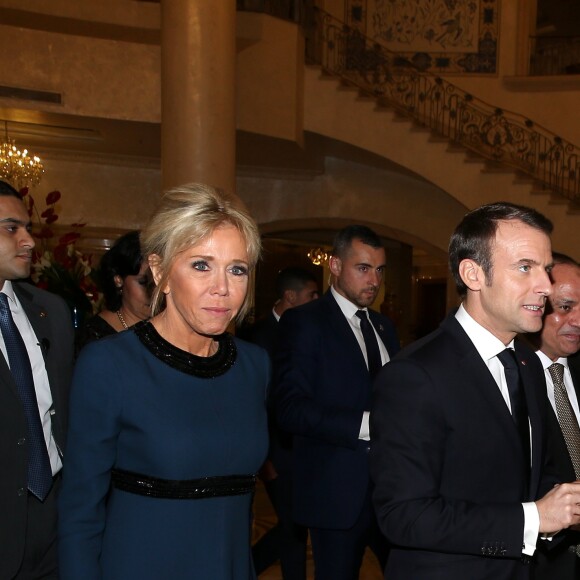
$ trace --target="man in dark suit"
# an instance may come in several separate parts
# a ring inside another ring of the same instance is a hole
[[[270,445],[268,458],[261,470],[260,475],[264,481],[267,492],[278,519],[277,524],[265,533],[252,548],[255,570],[258,575],[280,559],[283,580],[306,580],[306,553],[307,529],[293,522],[291,510],[291,437],[281,431],[276,424],[274,415],[270,410],[269,417]],[[262,346],[272,356],[277,342],[280,316],[288,310],[315,300],[319,295],[318,285],[315,276],[309,271],[299,267],[288,267],[281,270],[276,276],[276,302],[268,315],[255,323],[247,332],[243,338]]]
[[[272,356],[274,352],[278,334],[278,322],[285,311],[312,301],[319,297],[319,288],[314,274],[304,268],[291,266],[283,269],[278,272],[275,283],[276,301],[268,315],[258,320],[246,331],[242,337],[264,348]]]
[[[366,226],[350,226],[337,233],[329,265],[333,280],[331,288],[321,299],[288,311],[281,317],[279,340],[274,367],[274,398],[280,427],[294,435],[293,458],[293,510],[295,521],[309,528],[317,580],[357,580],[366,545],[370,546],[383,565],[386,559],[386,544],[380,535],[372,508],[368,460],[369,439],[368,424],[373,375],[398,351],[398,342],[394,328],[388,318],[368,309],[377,297],[385,266],[385,252],[379,237]]]
[[[580,479],[580,414],[579,410],[580,394],[580,359],[577,353],[580,349],[580,266],[572,259],[561,254],[553,254],[554,265],[551,271],[552,291],[546,310],[542,331],[532,338],[545,374],[547,396],[550,403],[548,413],[548,425],[551,456],[555,463],[557,475],[561,481],[570,482]],[[569,531],[561,541],[552,546],[548,541],[541,544],[533,568],[533,577],[537,580],[578,580],[580,576],[580,532]]]
[[[533,351],[514,339],[518,333],[537,332],[541,327],[545,302],[552,289],[548,273],[552,261],[550,240],[551,222],[533,209],[500,202],[481,207],[467,214],[452,235],[449,250],[450,266],[463,304],[442,323],[440,328],[403,351],[377,377],[371,415],[371,474],[375,483],[374,501],[381,529],[393,545],[385,575],[390,580],[485,580],[521,580],[530,576],[529,557],[534,553],[539,534],[551,534],[580,522],[580,484],[570,483],[554,487],[555,480],[545,472],[545,388],[541,366]]]
[[[0,578],[10,580],[57,579],[56,542],[56,497],[58,490],[66,423],[67,398],[72,366],[73,334],[70,313],[61,299],[30,285],[13,281],[29,277],[34,242],[30,234],[30,218],[18,193],[5,182],[0,182],[0,314],[2,329],[0,340],[0,462],[2,472],[0,484]],[[14,347],[21,356],[15,355]]]

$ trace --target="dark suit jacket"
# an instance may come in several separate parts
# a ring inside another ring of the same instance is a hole
[[[567,531],[560,542],[541,542],[539,548],[542,553],[538,555],[540,566],[534,571],[534,577],[538,580],[552,580],[556,578],[560,580],[576,580],[577,572],[571,568],[575,560],[567,552],[569,546],[580,544],[580,532]],[[562,482],[570,482],[576,480],[574,469],[556,414],[546,395],[548,443],[550,458],[554,465],[557,478]],[[578,401],[580,401],[580,353],[568,358],[568,363]]]
[[[268,315],[258,320],[248,329],[244,333],[241,337],[242,338],[260,346],[266,350],[267,350],[272,358],[276,346],[278,334],[278,322],[271,311]]]
[[[570,482],[576,479],[573,465],[555,412],[548,400],[546,404],[548,411],[548,419],[547,424],[548,428],[551,457],[556,467],[556,472],[558,477],[561,482]],[[578,401],[580,401],[580,358],[577,356],[568,358],[568,363]]]
[[[269,438],[270,440],[268,458],[272,463],[277,473],[287,473],[291,471],[291,460],[292,436],[280,428],[277,422],[275,411],[273,407],[271,396],[268,399],[268,418]],[[272,360],[277,345],[279,330],[279,323],[271,311],[268,315],[262,318],[257,321],[243,333],[242,338],[260,346],[266,350]],[[271,395],[272,388],[270,388],[270,395]]]
[[[376,381],[371,422],[371,475],[375,483],[374,501],[381,530],[393,544],[385,575],[390,580],[426,579],[463,580],[467,579],[512,580],[528,577],[529,566],[521,563],[524,522],[522,502],[539,498],[553,482],[540,479],[545,460],[545,387],[540,363],[534,352],[516,341],[516,354],[525,391],[532,431],[532,465],[529,493],[525,496],[525,462],[515,424],[495,381],[466,333],[452,315],[434,332],[405,350],[381,371]]]
[[[10,579],[15,575],[22,561],[27,517],[27,446],[19,443],[27,437],[27,424],[17,389],[5,359],[0,354],[0,463],[2,471],[0,478],[0,579]],[[69,387],[72,368],[73,346],[73,331],[70,312],[64,302],[56,296],[25,283],[13,283],[13,288],[27,315],[39,341],[42,345],[53,401],[54,414],[52,418],[54,437],[60,449],[64,448]]]
[[[296,522],[313,528],[348,529],[354,524],[362,508],[369,484],[368,442],[358,439],[363,412],[370,409],[372,385],[363,353],[349,324],[329,290],[322,298],[285,312],[281,318],[278,346],[274,359],[274,396],[279,426],[294,435],[293,457],[294,515]],[[391,357],[398,351],[399,345],[393,325],[387,318],[375,312],[369,311],[370,318]]]

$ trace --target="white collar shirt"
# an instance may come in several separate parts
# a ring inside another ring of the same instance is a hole
[[[47,373],[40,343],[22,306],[15,293],[10,281],[5,281],[1,291],[7,296],[13,320],[21,335],[26,347],[32,370],[36,394],[42,426],[50,460],[53,476],[62,468],[62,464],[57,446],[52,433],[52,412],[53,402]],[[9,367],[7,352],[3,336],[0,331],[0,350]]]
[[[557,416],[554,392],[554,382],[548,369],[554,362],[562,364],[564,367],[564,384],[572,407],[576,416],[577,421],[580,423],[580,413],[577,395],[569,368],[567,358],[563,357],[553,361],[539,349],[536,353],[540,360],[544,369],[546,381],[547,394],[553,409]]]
[[[351,328],[360,347],[368,366],[368,361],[365,343],[360,325],[360,320],[356,314],[360,308],[344,297],[335,290],[334,286],[331,286],[330,290],[333,296]],[[380,352],[382,365],[384,365],[391,359],[382,340],[379,336],[368,314],[368,308],[361,309],[367,312],[367,316],[375,334]]]
[[[507,348],[515,349],[513,340],[506,346],[496,337],[473,319],[461,305],[456,313],[455,317],[467,334],[492,375],[511,414],[511,405],[503,366],[497,355]],[[534,502],[524,502],[522,505],[524,513],[523,547],[522,552],[530,557],[535,552],[540,523],[539,512]]]
[[[492,375],[498,387],[507,406],[511,414],[511,405],[507,383],[503,366],[497,355],[507,348],[514,349],[513,339],[506,347],[499,339],[473,319],[461,305],[456,313],[455,317],[467,334]]]

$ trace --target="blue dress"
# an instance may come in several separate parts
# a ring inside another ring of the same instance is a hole
[[[250,550],[252,494],[199,499],[158,499],[126,492],[110,486],[111,469],[121,469],[163,479],[181,480],[256,473],[265,458],[268,443],[265,399],[269,376],[269,360],[265,350],[223,334],[216,355],[206,358],[192,356],[163,341],[150,323],[140,323],[136,328],[88,345],[81,354],[75,370],[70,407],[70,423],[59,514],[59,560],[61,580],[249,580],[255,578]]]

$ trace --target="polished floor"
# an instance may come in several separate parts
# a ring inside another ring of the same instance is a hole
[[[254,541],[260,538],[275,523],[276,518],[264,488],[260,483],[258,483],[254,505]],[[359,580],[383,580],[383,576],[378,563],[371,551],[367,550],[364,560]],[[281,570],[278,564],[271,567],[259,576],[259,580],[282,580]],[[308,580],[314,580],[314,575],[312,557],[309,550],[307,564]]]

